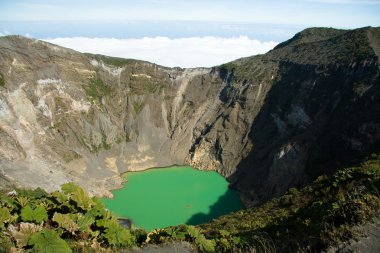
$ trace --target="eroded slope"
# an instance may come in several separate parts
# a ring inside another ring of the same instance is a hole
[[[182,69],[178,68],[171,69],[146,62],[84,54],[43,42],[12,36],[0,39],[0,108],[0,163],[2,182],[9,181],[24,186],[40,186],[48,190],[57,189],[62,182],[74,181],[97,194],[103,194],[109,189],[120,186],[119,172],[186,163],[202,169],[215,170],[229,178],[242,195],[247,205],[283,193],[290,187],[303,185],[322,173],[328,173],[361,157],[377,147],[380,135],[379,98],[379,28],[364,28],[350,31],[318,28],[305,30],[266,54],[242,59],[213,68]]]

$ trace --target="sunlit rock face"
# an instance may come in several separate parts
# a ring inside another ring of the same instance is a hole
[[[379,64],[380,32],[378,28],[367,28],[352,30],[314,29],[303,31],[266,54],[241,59],[213,68],[197,68],[191,69],[167,68],[143,61],[129,60],[80,53],[44,42],[16,36],[0,37],[0,184],[12,184],[31,187],[42,187],[48,190],[56,189],[64,182],[75,181],[96,195],[108,195],[110,189],[121,187],[121,172],[185,163],[204,170],[214,170],[231,180],[232,186],[238,189],[247,205],[281,194],[290,187],[303,185],[320,174],[329,173],[341,166],[349,164],[379,146],[380,131],[379,102]]]

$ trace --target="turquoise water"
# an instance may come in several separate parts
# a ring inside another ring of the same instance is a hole
[[[110,199],[102,199],[108,209],[120,217],[128,217],[136,227],[140,227],[148,230],[181,224],[188,224],[193,225],[202,223],[230,212],[239,210],[243,208],[237,193],[228,188],[228,182],[216,172],[203,171],[197,170],[189,166],[175,166],[175,167],[151,169],[139,172],[127,172],[125,175],[127,181],[122,189],[113,191],[114,198]]]

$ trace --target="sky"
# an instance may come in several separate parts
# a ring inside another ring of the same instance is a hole
[[[248,0],[56,0],[0,0],[0,36],[17,34],[45,40],[83,52],[99,53],[129,58],[136,58],[155,62],[162,65],[187,67],[215,65],[241,57],[266,52],[282,41],[289,39],[296,33],[307,27],[329,27],[351,29],[366,26],[380,26],[380,0],[268,0],[262,1]]]

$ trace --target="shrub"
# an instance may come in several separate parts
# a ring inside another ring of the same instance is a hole
[[[11,195],[1,192],[0,205],[0,251],[8,251],[12,248],[19,251],[54,252],[72,252],[72,249],[77,249],[78,245],[92,251],[101,251],[104,247],[110,249],[127,248],[136,244],[136,238],[132,231],[120,226],[115,216],[108,212],[98,197],[89,197],[83,189],[72,183],[62,184],[62,190],[53,192],[49,194],[40,189],[34,190],[16,190],[16,194]]]
[[[102,98],[105,96],[110,94],[112,90],[111,91],[111,87],[105,84],[104,84],[102,80],[96,77],[94,77],[89,80],[89,83],[87,87],[85,87],[86,94],[93,102],[97,102],[101,103]]]

